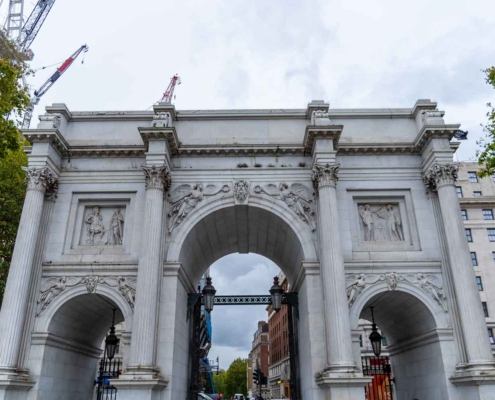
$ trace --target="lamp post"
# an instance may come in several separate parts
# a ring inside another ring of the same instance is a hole
[[[377,358],[378,357],[379,357],[381,353],[382,337],[378,331],[375,323],[373,310],[374,306],[370,307],[372,316],[372,331],[369,337],[372,346],[373,352]]]
[[[112,371],[112,362],[111,362],[115,355],[117,345],[119,341],[118,337],[115,334],[115,315],[116,309],[113,309],[112,325],[110,328],[110,332],[105,339],[105,344],[102,361],[100,359],[100,365],[98,381],[98,386],[97,399],[99,400],[103,399],[106,391],[106,397],[114,395],[112,388],[109,384],[109,378],[113,378],[118,375],[120,364],[121,362],[113,363],[114,371]],[[104,384],[108,384],[105,388]],[[109,361],[107,363],[107,357]]]
[[[206,279],[206,284],[202,291],[203,296],[204,300],[205,311],[210,312],[213,310],[214,303],[214,299],[216,292],[216,290],[212,284],[212,279],[208,276]]]
[[[272,305],[273,308],[275,312],[277,312],[281,309],[282,301],[282,296],[284,292],[284,291],[282,287],[279,283],[279,279],[276,275],[274,278],[274,282],[270,290]]]

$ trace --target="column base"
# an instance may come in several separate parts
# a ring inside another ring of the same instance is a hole
[[[484,363],[473,365],[469,364],[458,367],[454,374],[450,379],[453,384],[457,386],[471,386],[490,385],[494,385],[494,391],[495,389],[495,363]]]
[[[36,382],[30,381],[29,373],[28,375],[21,374],[17,374],[14,368],[0,368],[0,400],[22,400],[26,398],[27,392],[30,389],[34,386]]]
[[[326,394],[326,399],[335,400],[364,400],[365,396],[364,387],[372,381],[372,377],[366,377],[353,366],[352,370],[341,368],[338,370],[329,368],[318,374],[315,380],[318,386],[325,390]]]
[[[125,374],[120,376],[119,379],[111,380],[111,384],[117,388],[119,400],[158,400],[160,397],[160,391],[166,387],[167,387],[169,381],[161,376],[157,369],[153,367],[144,368],[138,367],[140,368],[128,368]]]

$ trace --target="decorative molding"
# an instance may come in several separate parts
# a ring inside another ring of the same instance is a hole
[[[214,145],[192,146],[185,145],[181,146],[177,149],[177,155],[182,156],[265,156],[297,155],[306,156],[306,150],[304,146],[293,144],[282,144],[277,146],[271,145]]]
[[[145,175],[146,189],[157,189],[161,190],[166,191],[170,188],[171,182],[171,175],[166,166],[160,166],[153,165],[149,166],[142,166]]]
[[[446,185],[454,185],[457,179],[459,166],[454,164],[433,164],[423,175],[423,181],[428,192],[429,191],[435,191],[439,188]]]
[[[99,146],[95,147],[89,146],[70,146],[68,154],[71,158],[84,157],[145,157],[146,147],[141,145],[139,146]]]
[[[315,140],[319,138],[329,139],[333,139],[333,145],[335,150],[337,150],[341,134],[343,129],[343,125],[316,126],[308,125],[306,128],[305,134],[303,142],[303,146],[306,154],[311,154],[312,152]]]
[[[336,164],[330,165],[331,164],[322,165],[316,164],[313,168],[312,173],[312,177],[313,185],[317,191],[321,187],[327,186],[336,187],[338,179],[338,173],[340,165]]]
[[[58,129],[53,128],[51,129],[26,129],[22,130],[23,136],[32,144],[40,142],[43,143],[49,143],[53,145],[62,155],[66,155],[69,149],[69,145],[65,139],[61,134]]]
[[[247,180],[241,179],[234,183],[234,194],[235,204],[240,204],[238,205],[246,204],[249,196],[249,183]]]
[[[417,336],[413,337],[392,345],[387,346],[387,350],[390,356],[394,356],[407,351],[410,351],[416,348],[425,346],[440,341],[449,341],[453,340],[453,332],[451,328],[434,328]]]
[[[37,302],[37,316],[41,315],[58,296],[69,288],[85,284],[87,293],[97,293],[98,284],[102,284],[115,289],[122,295],[129,305],[132,311],[134,311],[134,307],[136,292],[136,278],[127,276],[97,276],[89,275],[84,277],[69,277],[65,276],[59,277],[52,277],[44,278],[41,285],[40,296]]]
[[[311,125],[316,126],[329,126],[333,124],[331,124],[330,115],[328,111],[320,110],[313,110],[311,113]]]
[[[147,149],[148,148],[150,140],[166,140],[168,144],[171,155],[178,155],[178,151],[180,144],[176,131],[174,127],[161,127],[157,126],[155,127],[138,127],[141,137]]]
[[[300,183],[294,183],[289,187],[288,183],[283,182],[277,186],[273,184],[269,184],[264,186],[257,185],[253,188],[253,192],[258,195],[265,194],[284,202],[291,210],[295,212],[299,219],[308,224],[312,231],[316,231],[316,225],[315,214],[312,205],[312,201],[309,196],[309,192],[307,187]]]
[[[424,125],[427,125],[429,119],[433,119],[442,120],[445,113],[444,111],[440,111],[436,108],[433,110],[423,110],[421,113],[422,117],[422,121]],[[440,121],[438,122],[442,122],[444,121]]]
[[[459,129],[460,124],[441,124],[439,125],[424,125],[421,129],[414,142],[415,151],[418,153],[422,152],[425,146],[430,140],[434,138],[447,139],[450,141],[455,135]]]
[[[168,128],[172,126],[172,117],[170,112],[157,112],[153,117],[153,119],[151,125],[153,127]]]
[[[446,299],[443,288],[435,283],[439,280],[437,276],[433,274],[420,273],[412,274],[398,274],[395,272],[392,272],[379,275],[375,274],[358,274],[346,275],[346,287],[349,307],[350,309],[364,290],[380,281],[386,281],[389,292],[397,290],[399,282],[408,283],[417,286],[427,294],[447,313],[448,311],[445,303]]]
[[[220,193],[228,193],[231,189],[229,185],[224,185],[218,188],[213,184],[207,185],[204,190],[202,183],[198,183],[193,186],[186,184],[181,185],[173,190],[169,197],[170,208],[167,219],[168,231],[170,232],[179,225],[187,218],[188,214],[194,210],[198,204],[202,202],[205,197],[215,196]]]
[[[51,123],[52,126],[49,128],[58,129],[60,128],[61,120],[61,116],[63,116],[59,113],[53,113],[49,114],[41,115],[39,117],[40,122],[47,123]]]
[[[55,194],[58,190],[59,183],[58,179],[54,173],[47,167],[21,167],[26,172],[27,188],[29,190],[37,190],[51,194]]]
[[[54,347],[69,351],[78,353],[95,358],[100,358],[102,354],[102,349],[96,347],[90,346],[86,344],[64,338],[61,337],[49,332],[33,332],[31,335],[31,343],[34,345],[40,345]]]

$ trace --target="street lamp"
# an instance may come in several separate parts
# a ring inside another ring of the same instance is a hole
[[[115,328],[114,324],[115,316],[115,312],[116,310],[114,308],[113,313],[113,318],[112,325],[110,329],[110,333],[107,337],[105,341],[105,345],[108,359],[111,360],[114,358],[116,350],[117,345],[119,341],[119,340],[115,334]]]
[[[207,312],[211,312],[213,308],[214,303],[214,299],[216,292],[216,290],[212,284],[212,278],[208,276],[206,279],[206,284],[202,291],[202,292],[204,299],[204,303],[205,309]]]
[[[381,352],[382,337],[378,331],[375,323],[373,309],[375,307],[369,307],[371,308],[372,320],[372,331],[369,337],[373,350],[373,353],[378,357],[380,356]]]
[[[279,283],[279,279],[276,275],[274,278],[274,283],[270,290],[272,306],[275,311],[276,312],[277,312],[281,309],[282,301],[283,288],[282,288]]]

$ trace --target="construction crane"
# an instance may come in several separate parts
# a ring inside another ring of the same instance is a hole
[[[38,90],[34,92],[34,95],[31,99],[30,103],[27,108],[23,121],[22,125],[23,129],[28,129],[30,124],[34,109],[34,107],[38,104],[40,99],[53,85],[67,70],[72,64],[79,55],[83,52],[87,52],[89,48],[85,43],[65,61],[56,71]]]
[[[24,0],[9,0],[8,12],[6,21],[4,27],[7,33],[7,36],[13,40],[18,43],[24,23]]]
[[[19,40],[20,49],[24,51],[28,49],[38,33],[52,7],[56,0],[38,0],[38,1],[30,15],[23,26],[18,40]]]
[[[174,91],[176,84],[181,84],[181,79],[178,74],[175,74],[171,79],[169,84],[161,100],[159,101],[162,103],[166,103],[171,104],[172,99]]]

